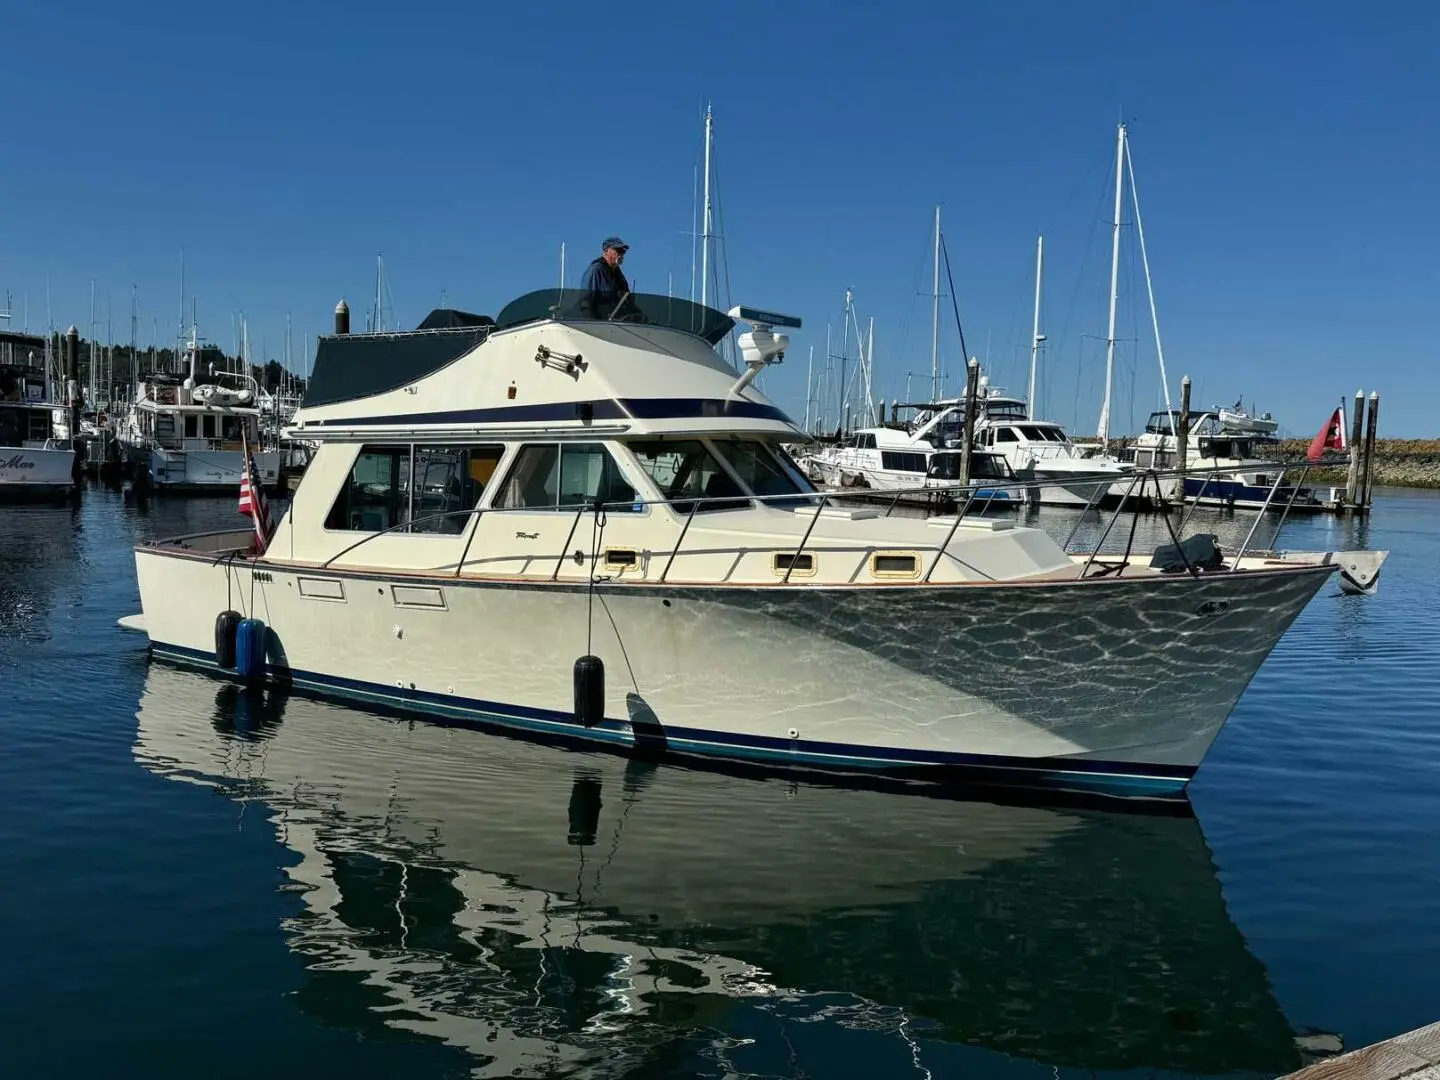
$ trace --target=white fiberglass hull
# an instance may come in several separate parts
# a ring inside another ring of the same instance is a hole
[[[0,499],[23,497],[43,497],[49,495],[63,495],[73,487],[74,452],[70,449],[51,448],[45,449],[0,447]]]
[[[214,668],[215,617],[226,609],[259,617],[269,628],[269,674],[321,692],[624,748],[653,745],[673,752],[839,771],[977,770],[988,778],[1136,794],[1169,794],[1184,788],[1260,663],[1329,573],[1329,568],[1219,574],[1197,580],[1151,577],[940,587],[689,586],[601,583],[592,602],[585,584],[448,578],[362,571],[324,571],[215,559],[211,553],[142,548],[136,551],[144,627],[158,656]],[[574,722],[573,664],[588,651],[605,661],[605,721],[588,729]]]
[[[244,467],[243,451],[203,450],[134,450],[129,453],[141,455],[148,465],[151,485],[156,489],[237,492]],[[260,451],[253,454],[262,485],[269,487],[278,483],[280,454],[273,451]]]

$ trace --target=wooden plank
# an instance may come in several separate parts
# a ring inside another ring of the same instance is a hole
[[[1440,1065],[1440,1023],[1436,1023],[1390,1040],[1393,1044],[1408,1052],[1424,1059],[1431,1064]]]
[[[1284,1080],[1397,1080],[1423,1070],[1430,1070],[1440,1052],[1440,1023],[1318,1063],[1291,1074]]]

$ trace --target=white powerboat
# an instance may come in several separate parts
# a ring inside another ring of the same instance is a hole
[[[27,368],[4,367],[0,369],[0,500],[60,498],[72,491],[76,482],[75,452],[69,439],[63,437],[65,424],[63,408],[47,400],[45,372]]]
[[[279,453],[262,447],[261,412],[255,401],[255,388],[249,385],[233,386],[221,382],[197,383],[198,340],[193,330],[187,348],[188,375],[182,380],[179,376],[154,373],[138,383],[135,399],[118,431],[130,473],[156,490],[232,494],[238,490],[245,463],[244,449],[248,442],[262,486],[274,486],[279,480]]]
[[[1134,467],[1096,449],[1072,443],[1060,425],[1032,418],[1025,400],[1001,394],[981,375],[975,409],[974,438],[976,451],[1003,460],[1008,474],[1028,483],[1029,500],[1042,505],[1081,507],[1106,504],[1113,497],[1125,494]],[[926,404],[913,423],[913,440],[924,445],[952,448],[964,445],[965,402],[964,398]]]
[[[1184,476],[1184,499],[1188,502],[1223,508],[1310,511],[1323,509],[1324,503],[1314,489],[1290,483],[1277,483],[1283,470],[1277,435],[1278,422],[1268,415],[1253,418],[1238,405],[1190,414],[1184,465],[1194,474]],[[1182,418],[1178,410],[1152,412],[1145,429],[1126,453],[1140,469],[1176,470],[1179,453],[1176,433]],[[1178,478],[1173,477],[1160,481],[1165,497],[1175,499]]]
[[[1383,553],[1260,554],[1199,552],[1154,560],[1072,555],[1040,530],[980,516],[909,519],[834,505],[837,496],[819,496],[776,446],[807,437],[750,382],[789,342],[771,328],[799,322],[739,307],[729,315],[667,296],[633,296],[634,322],[578,318],[577,294],[553,289],[525,295],[479,326],[322,338],[306,400],[289,435],[320,447],[263,553],[249,529],[157,540],[135,549],[142,613],[124,624],[145,632],[157,657],[425,712],[629,751],[638,748],[814,769],[1049,784],[1125,794],[1172,795],[1184,789],[1255,671],[1296,616],[1336,570],[1371,585]],[[739,319],[754,327],[739,339],[747,370],[738,376],[714,349]]]

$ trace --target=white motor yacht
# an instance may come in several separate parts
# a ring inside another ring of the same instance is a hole
[[[974,437],[976,450],[1003,460],[1014,478],[1028,482],[1029,500],[1043,505],[1070,506],[1103,505],[1125,494],[1134,465],[1122,462],[1096,448],[1072,443],[1060,425],[1031,418],[1026,401],[999,393],[981,375],[975,412]],[[964,441],[965,400],[961,398],[926,405],[914,423],[914,439],[938,447],[959,447]]]
[[[279,452],[262,448],[261,412],[252,379],[231,376],[228,382],[197,383],[198,340],[193,332],[187,348],[188,376],[182,381],[179,376],[154,373],[137,384],[136,398],[118,432],[129,470],[157,490],[226,494],[237,491],[245,464],[244,449],[247,444],[253,454],[260,484],[273,487],[279,480]],[[227,379],[223,373],[211,373],[215,380]]]
[[[1196,413],[1190,415],[1185,460],[1186,468],[1196,473],[1184,478],[1184,501],[1225,508],[1311,511],[1323,509],[1323,501],[1312,488],[1277,482],[1283,469],[1277,438],[1278,422],[1268,414],[1258,417],[1249,415],[1240,405]],[[1152,412],[1144,431],[1126,452],[1138,468],[1177,469],[1179,410]],[[1166,498],[1175,499],[1177,477],[1161,480]]]
[[[983,516],[903,518],[821,497],[777,448],[807,436],[751,382],[789,343],[772,329],[799,321],[740,307],[727,314],[667,296],[631,296],[625,321],[582,318],[575,292],[550,289],[526,295],[472,326],[322,338],[305,400],[289,436],[316,441],[319,450],[263,552],[248,528],[141,543],[135,551],[142,612],[122,624],[147,633],[153,655],[217,671],[607,747],[755,761],[781,767],[1050,784],[1123,794],[1174,795],[1188,783],[1254,673],[1296,616],[1337,569],[1363,587],[1373,584],[1383,553],[1156,553],[1155,559],[1070,555],[1043,531]],[[740,375],[714,349],[739,320],[753,327],[739,339],[746,370]]]
[[[63,408],[47,400],[45,372],[33,369],[8,366],[0,368],[0,500],[41,499],[64,496],[74,488],[76,481],[75,453],[69,439],[62,437],[66,425]]]

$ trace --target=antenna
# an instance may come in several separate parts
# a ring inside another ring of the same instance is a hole
[[[711,106],[707,103],[705,115],[703,220],[703,229],[701,239],[701,287],[700,302],[703,307],[708,305],[709,260],[712,226],[711,159],[713,139],[713,116]]]

